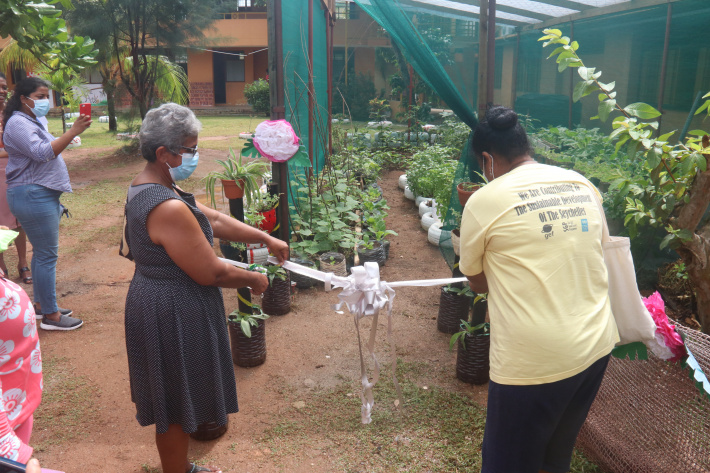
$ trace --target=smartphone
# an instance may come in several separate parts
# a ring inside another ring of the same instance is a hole
[[[91,117],[91,103],[82,103],[81,105],[80,103],[79,111],[80,115],[84,115],[90,117]]]
[[[0,473],[26,473],[26,465],[24,464],[13,461],[6,458],[0,457]]]

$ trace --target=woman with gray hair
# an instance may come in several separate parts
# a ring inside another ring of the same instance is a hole
[[[173,176],[183,171],[183,164],[195,158],[201,124],[190,109],[170,102],[147,113],[139,134],[141,153],[148,162],[129,187],[126,209],[127,239],[136,264],[136,270],[128,292],[125,308],[125,330],[132,399],[136,406],[138,423],[143,426],[156,425],[156,443],[164,473],[176,473],[220,470],[196,466],[187,461],[189,434],[205,423],[226,424],[228,414],[238,411],[235,381],[222,297],[220,287],[238,288],[248,286],[258,295],[269,286],[266,276],[234,267],[218,259],[213,250],[213,237],[249,243],[263,243],[282,262],[288,258],[288,244],[245,224],[196,202],[194,196],[176,187]]]

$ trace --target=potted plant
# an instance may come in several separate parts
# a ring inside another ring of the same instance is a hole
[[[489,323],[485,322],[480,324],[474,325],[464,320],[461,320],[461,330],[452,336],[450,342],[450,350],[458,342],[457,354],[456,373],[457,378],[466,383],[479,385],[488,382],[489,378],[489,366],[490,330]]]
[[[468,320],[469,309],[473,303],[475,295],[467,284],[457,283],[448,285],[441,287],[441,292],[437,322],[437,329],[441,332],[451,334],[456,333],[459,329],[461,319]]]
[[[472,194],[479,189],[489,181],[481,173],[475,172],[481,178],[482,182],[470,182],[466,181],[458,183],[456,187],[459,201],[462,207],[465,207],[466,203]]]
[[[241,154],[237,160],[233,150],[230,146],[229,151],[230,157],[226,161],[216,160],[223,168],[222,170],[210,172],[204,179],[206,187],[206,192],[209,197],[210,204],[216,208],[215,193],[215,187],[217,180],[221,181],[223,190],[227,199],[234,199],[246,197],[248,207],[251,203],[252,197],[259,189],[259,181],[269,169],[269,164],[259,161],[252,161],[244,163]]]
[[[252,309],[251,313],[240,312],[238,309],[229,314],[228,321],[233,362],[238,366],[243,367],[251,367],[260,365],[264,363],[266,358],[265,321],[269,316],[256,304],[252,304]]]
[[[346,258],[343,253],[335,252],[327,252],[320,255],[320,270],[324,272],[332,272],[335,276],[347,277]]]
[[[236,261],[242,262],[242,251],[246,250],[247,248],[246,244],[239,242],[233,242],[228,240],[224,240],[220,239],[219,242],[220,249],[224,258]]]
[[[251,204],[245,214],[245,220],[251,225],[267,233],[273,232],[276,226],[276,211],[279,201],[279,195],[275,195],[265,194],[258,190],[251,200]]]
[[[291,284],[288,272],[278,265],[266,265],[267,274],[269,281],[269,286],[262,296],[262,308],[264,312],[270,315],[285,315],[290,311],[291,293],[290,295]]]

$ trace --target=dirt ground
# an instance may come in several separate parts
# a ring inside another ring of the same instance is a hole
[[[32,440],[43,466],[68,472],[158,472],[160,464],[154,441],[154,427],[139,427],[130,397],[124,336],[123,317],[126,292],[134,270],[133,264],[118,255],[122,209],[121,199],[102,204],[100,215],[85,224],[94,231],[101,226],[99,237],[86,239],[80,232],[61,230],[57,290],[61,306],[70,308],[86,322],[79,331],[64,333],[39,331],[46,372],[56,373],[46,378],[44,403],[35,415],[39,418]],[[317,442],[274,460],[270,450],[257,441],[262,433],[294,412],[294,396],[307,406],[311,396],[346,379],[359,380],[359,364],[357,339],[351,315],[335,313],[330,306],[338,301],[335,293],[325,293],[322,288],[305,290],[294,295],[291,314],[267,320],[267,362],[261,366],[247,369],[235,367],[240,412],[231,416],[229,430],[223,437],[211,442],[191,442],[190,458],[202,463],[210,463],[232,472],[321,472],[334,471],[332,462]],[[398,357],[404,361],[426,361],[429,366],[437,366],[445,375],[422,381],[469,397],[485,405],[486,386],[472,387],[455,379],[455,354],[448,349],[449,336],[436,331],[439,288],[398,288],[394,306],[394,328]],[[389,281],[450,277],[450,273],[437,248],[428,244],[413,203],[404,198],[396,183],[401,172],[392,171],[383,176],[382,187],[391,209],[387,224],[400,235],[391,239],[390,259],[382,270],[382,279]],[[127,185],[144,164],[140,158],[122,159],[108,152],[76,149],[64,153],[75,190],[109,180]],[[199,178],[217,167],[214,159],[224,159],[226,152],[209,150],[209,141],[200,145],[201,161],[195,176]],[[390,363],[392,355],[387,348],[385,317],[381,317],[377,348],[381,362]],[[236,307],[236,291],[225,291],[225,305],[229,312]],[[342,414],[359,420],[359,408]],[[77,412],[73,420],[66,413]],[[10,256],[8,266],[14,270]],[[370,327],[366,321],[363,332]],[[373,416],[377,419],[377,404]]]

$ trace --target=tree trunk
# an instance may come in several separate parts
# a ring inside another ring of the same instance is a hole
[[[117,123],[115,105],[115,88],[112,86],[108,86],[103,89],[106,95],[107,103],[107,114],[109,118],[109,131],[117,131]]]

